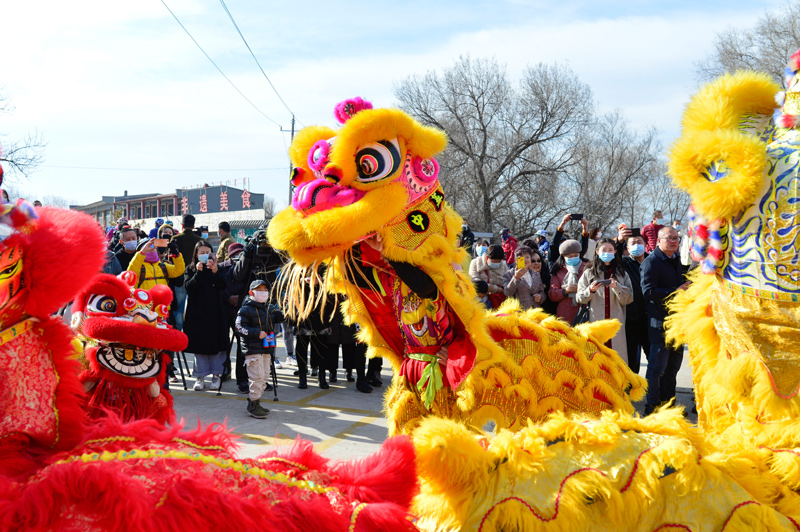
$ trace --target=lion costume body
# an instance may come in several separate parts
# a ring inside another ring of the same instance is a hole
[[[0,411],[0,531],[270,530],[413,530],[408,514],[411,499],[417,490],[413,446],[404,436],[386,442],[381,451],[363,461],[334,463],[314,452],[310,442],[298,441],[294,446],[253,459],[237,459],[231,434],[220,424],[193,431],[164,427],[154,420],[123,422],[113,409],[98,419],[89,419],[84,410],[87,400],[78,377],[80,369],[69,328],[52,313],[81,292],[85,299],[83,331],[97,337],[147,347],[148,337],[130,323],[115,322],[108,297],[121,297],[122,313],[139,308],[145,321],[153,317],[149,297],[163,304],[157,291],[141,291],[136,302],[125,302],[132,295],[128,283],[110,276],[95,277],[104,260],[104,240],[93,219],[81,213],[46,208],[36,209],[21,201],[17,206],[6,205],[0,215],[0,374],[3,378]],[[122,360],[135,369],[156,371],[155,359],[133,355],[129,361],[122,352]]]

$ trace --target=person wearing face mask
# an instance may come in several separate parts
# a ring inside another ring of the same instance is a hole
[[[474,247],[474,253],[473,260],[478,257],[486,255],[488,251],[489,246],[488,242],[484,239],[480,239]]]
[[[478,302],[482,304],[487,310],[492,310],[492,306],[489,300],[488,295],[488,285],[486,281],[480,280],[474,280],[473,283],[475,289]]]
[[[666,221],[662,213],[663,212],[659,210],[654,211],[651,223],[641,228],[641,235],[645,241],[645,251],[650,254],[656,248],[658,241],[658,232],[666,225]]]
[[[498,308],[505,299],[503,277],[508,269],[505,259],[505,254],[503,249],[500,245],[494,244],[489,247],[486,255],[477,258],[470,263],[469,273],[470,277],[473,281],[480,280],[486,281],[488,285],[488,296],[494,309]]]
[[[225,288],[225,281],[215,259],[212,246],[206,241],[199,241],[193,253],[192,261],[185,270],[184,286],[188,293],[184,321],[184,332],[189,340],[185,353],[194,355],[194,375],[196,379],[194,390],[199,391],[204,389],[206,377],[211,376],[210,390],[219,390],[224,363],[229,344],[228,340],[227,327],[222,305],[222,293]]]
[[[558,258],[551,270],[551,279],[548,294],[548,298],[556,304],[555,315],[570,324],[574,321],[580,305],[576,302],[575,297],[578,287],[578,280],[584,269],[584,263],[581,258],[581,244],[576,240],[569,239],[560,243],[558,250]]]
[[[185,263],[176,245],[171,241],[167,247],[155,248],[156,239],[143,240],[138,247],[138,251],[130,261],[127,270],[134,272],[137,276],[137,288],[149,289],[158,284],[168,286],[170,279],[182,276],[185,270]]]
[[[121,230],[119,242],[124,246],[115,254],[123,270],[126,270],[135,254],[138,242],[138,237],[134,229],[126,227]]]
[[[645,250],[645,243],[641,235],[635,234],[626,226],[621,226],[617,240],[618,257],[624,249],[629,253],[621,258],[622,265],[631,282],[633,290],[633,302],[629,304],[626,310],[625,332],[627,345],[628,365],[633,372],[638,373],[641,366],[641,350],[649,359],[650,345],[648,327],[646,302],[641,287],[641,266],[648,255]]]
[[[271,374],[272,358],[275,352],[274,324],[283,321],[281,313],[270,306],[269,301],[270,297],[269,288],[263,280],[254,280],[250,285],[248,295],[238,313],[236,320],[236,329],[242,341],[242,348],[245,359],[249,384],[249,397],[246,411],[249,416],[259,419],[265,419],[270,411],[260,405],[260,400],[269,380]]]
[[[519,301],[522,308],[526,310],[533,308],[541,308],[546,298],[546,287],[541,278],[542,260],[540,253],[526,246],[519,246],[515,252],[517,259],[522,258],[525,264],[518,268],[516,262],[514,270],[509,269],[504,276],[505,289],[504,293],[508,297],[514,297]]]
[[[595,257],[590,267],[585,269],[579,280],[576,301],[581,304],[589,304],[589,322],[607,319],[616,319],[625,325],[626,317],[626,306],[633,302],[633,289],[629,278],[617,257],[614,241],[608,238],[601,238],[597,245]],[[616,334],[605,345],[609,348],[615,350],[624,361],[628,363],[626,334],[625,327],[620,327]]]

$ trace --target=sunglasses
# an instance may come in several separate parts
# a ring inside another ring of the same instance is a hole
[[[540,260],[532,260],[529,262],[534,263],[542,263],[542,261]]]

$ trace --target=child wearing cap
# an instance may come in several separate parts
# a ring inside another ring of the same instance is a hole
[[[266,282],[260,280],[256,280],[251,283],[248,294],[238,312],[235,324],[236,329],[242,341],[242,351],[245,357],[245,363],[249,380],[249,394],[247,410],[247,414],[258,419],[265,419],[270,411],[260,405],[261,395],[266,388],[270,376],[271,358],[275,351],[275,339],[273,329],[274,323],[283,321],[280,311],[270,312],[269,299],[269,291]]]

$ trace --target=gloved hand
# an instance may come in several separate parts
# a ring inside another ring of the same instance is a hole
[[[169,256],[172,257],[176,257],[180,255],[180,251],[176,242],[172,241],[168,243]]]

